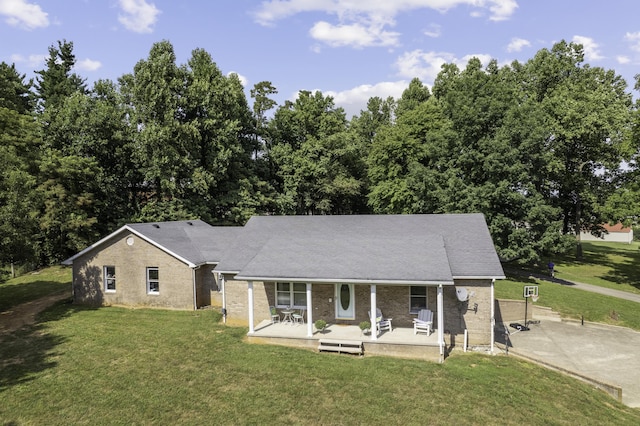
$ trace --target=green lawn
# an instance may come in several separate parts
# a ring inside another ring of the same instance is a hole
[[[539,285],[539,299],[537,304],[550,307],[567,318],[580,319],[629,327],[640,331],[640,307],[637,303],[579,290],[543,280],[522,278],[507,271],[509,279],[496,282],[496,298],[523,300],[523,285]],[[556,278],[590,284],[640,294],[640,245],[636,242],[629,244],[597,242],[583,242],[583,261],[576,261],[574,252],[553,260],[556,265]],[[546,273],[546,265],[526,268],[531,272]]]
[[[575,250],[556,259],[552,259],[556,266],[556,277],[563,279],[631,292],[640,294],[640,245],[637,241],[631,244],[596,242],[583,242],[583,257],[581,261],[576,260]],[[547,272],[545,265],[537,269],[541,272]]]
[[[59,266],[56,266],[23,275],[0,284],[0,313],[12,307],[25,302],[54,293],[66,291],[71,295],[71,268]]]
[[[3,424],[303,424],[585,424],[640,424],[640,410],[628,408],[584,383],[512,357],[453,352],[444,364],[381,357],[337,355],[283,347],[246,344],[243,340],[247,329],[222,326],[219,313],[212,310],[193,312],[113,308],[94,309],[61,303],[43,313],[37,325],[0,337],[0,419]],[[496,297],[522,299],[522,285],[536,283],[541,287],[538,304],[549,306],[567,316],[640,328],[640,310],[636,304],[543,281],[512,279],[496,283]],[[69,290],[70,270],[55,267],[0,284],[0,299],[6,307],[41,294]],[[622,273],[616,262],[626,265],[635,254],[632,249],[627,256],[595,244],[585,259],[611,258],[607,276],[634,276],[631,268]],[[573,266],[570,262],[557,261],[562,275]]]
[[[457,353],[443,364],[381,357],[356,357],[274,346],[248,344],[242,341],[247,329],[222,326],[218,312],[210,311],[189,312],[114,308],[88,309],[62,303],[46,312],[37,326],[5,337],[0,345],[0,419],[7,424],[395,424],[630,424],[640,424],[640,411],[623,406],[603,393],[573,379],[512,357]]]

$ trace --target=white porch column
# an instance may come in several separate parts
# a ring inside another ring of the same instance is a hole
[[[376,291],[376,285],[371,283],[370,290],[370,318],[369,318],[371,326],[370,332],[371,334],[371,340],[373,341],[377,340],[377,336],[376,313],[377,302]]]
[[[490,324],[491,328],[490,335],[490,351],[493,355],[494,351],[495,327],[495,298],[494,289],[495,279],[492,279],[490,290],[491,316]]]
[[[307,337],[313,337],[313,326],[312,305],[312,293],[311,289],[312,287],[311,283],[306,283],[306,289],[307,311]]]
[[[254,304],[253,285],[253,281],[248,281],[248,303],[249,325],[249,332],[250,334],[254,333]]]
[[[444,323],[443,300],[443,285],[439,283],[437,293],[437,310],[438,332],[438,340],[440,348],[440,355],[443,356],[444,354]]]

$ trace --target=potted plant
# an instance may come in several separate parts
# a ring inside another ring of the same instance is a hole
[[[316,329],[320,332],[323,333],[327,325],[326,321],[322,319],[317,319],[314,324]]]
[[[359,324],[359,328],[361,329],[362,333],[366,333],[370,332],[371,325],[369,321],[364,321]]]

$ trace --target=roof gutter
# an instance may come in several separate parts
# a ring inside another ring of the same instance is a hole
[[[454,281],[444,280],[384,280],[362,279],[327,278],[286,277],[270,277],[250,276],[236,275],[234,278],[238,280],[249,281],[259,281],[266,282],[281,281],[298,282],[321,283],[336,283],[359,284],[370,284],[393,285],[454,285]]]

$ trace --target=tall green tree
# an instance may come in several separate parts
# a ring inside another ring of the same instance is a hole
[[[57,48],[54,44],[49,47],[49,56],[46,61],[46,68],[35,72],[37,73],[35,88],[38,96],[38,100],[41,110],[46,110],[50,107],[55,107],[61,105],[67,97],[76,92],[84,93],[86,89],[85,81],[80,76],[73,72],[76,61],[75,55],[73,52],[73,42],[68,42],[64,40],[57,42]]]
[[[37,219],[38,207],[35,195],[37,164],[40,142],[38,127],[33,117],[4,107],[0,107],[0,264],[33,262],[37,253],[33,244],[34,236],[38,231],[38,223]]]
[[[279,202],[279,212],[290,214],[318,214],[351,213],[362,210],[364,205],[362,156],[357,141],[348,131],[344,109],[335,107],[333,99],[318,92],[301,91],[294,102],[288,101],[276,111],[269,125],[269,157],[275,168],[278,181],[274,184],[281,195]]]
[[[581,259],[582,251],[579,237],[581,230],[590,230],[603,222],[598,206],[604,204],[610,189],[611,174],[617,172],[624,157],[625,131],[629,123],[632,104],[631,95],[626,92],[626,82],[612,70],[607,70],[584,63],[584,54],[582,45],[561,41],[550,50],[544,49],[525,65],[533,95],[538,99],[547,118],[548,131],[547,140],[556,159],[548,177],[556,184],[555,192],[549,195],[555,205],[563,211],[563,233],[573,233],[578,237],[577,256]]]
[[[32,81],[25,82],[25,75],[20,75],[16,69],[15,64],[9,65],[4,62],[0,62],[0,106],[17,112],[21,114],[26,114],[32,112],[34,108],[34,97],[30,90],[32,86]]]

